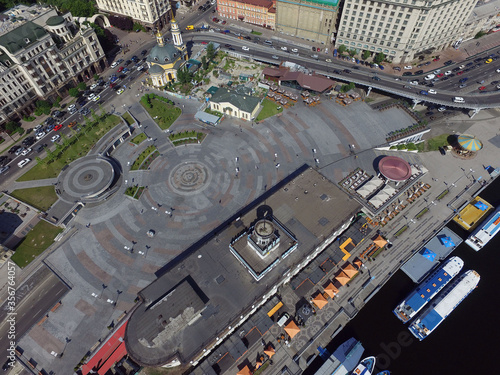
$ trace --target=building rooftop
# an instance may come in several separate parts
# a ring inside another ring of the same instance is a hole
[[[251,113],[260,102],[260,98],[247,95],[243,95],[238,93],[234,90],[224,88],[220,88],[211,97],[210,101],[216,103],[223,103],[227,102],[233,105],[243,111]]]
[[[273,287],[283,282],[284,276],[304,265],[304,260],[313,254],[317,247],[343,227],[361,207],[355,200],[351,200],[335,185],[314,169],[305,166],[239,212],[183,253],[178,259],[167,266],[164,274],[138,294],[143,302],[132,315],[128,323],[125,341],[129,355],[143,365],[156,366],[178,361],[183,364],[198,360],[205,350],[210,349],[228,332],[230,326],[235,327],[244,322],[243,316],[253,313],[254,304],[261,303],[273,296],[268,294]],[[270,271],[257,282],[250,272],[230,250],[229,245],[248,231],[257,220],[265,217],[271,217],[290,233],[286,237],[283,233],[282,242],[296,237],[298,244],[294,250],[279,258]],[[265,319],[260,323],[264,329],[274,323]]]
[[[0,36],[0,45],[4,46],[10,53],[14,54],[19,51],[31,45],[48,34],[46,30],[42,27],[30,21],[29,21],[14,30]]]

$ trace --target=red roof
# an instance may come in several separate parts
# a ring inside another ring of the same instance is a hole
[[[387,179],[395,181],[404,181],[408,179],[412,175],[411,166],[405,160],[395,156],[386,156],[380,160],[378,167],[380,171]]]
[[[92,357],[87,363],[82,366],[82,374],[85,375],[89,374],[91,370],[100,375],[104,375],[113,365],[124,357],[127,353],[124,340],[125,331],[128,319],[126,320]]]
[[[267,67],[263,69],[262,74],[269,77],[277,77],[281,81],[291,81],[295,80],[303,89],[308,90],[312,90],[318,92],[323,92],[327,90],[333,86],[334,82],[328,78],[320,75],[311,75],[305,74],[301,72],[293,72],[283,68],[275,68]]]

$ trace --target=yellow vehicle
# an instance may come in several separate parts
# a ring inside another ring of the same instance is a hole
[[[193,25],[188,25],[186,28],[186,30],[190,31],[188,30],[194,30],[194,26]]]

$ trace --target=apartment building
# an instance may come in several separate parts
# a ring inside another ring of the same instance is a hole
[[[134,1],[114,0],[96,0],[97,6],[100,11],[114,15],[118,15],[127,17],[131,17],[134,21],[138,22],[148,28],[155,29],[163,29],[164,26],[168,25],[169,20],[170,2],[167,0],[138,0]]]
[[[276,30],[287,35],[291,35],[319,43],[330,44],[334,41],[339,13],[339,6],[340,0],[277,0],[277,13]]]
[[[465,24],[465,29],[463,35],[461,35],[461,39],[466,40],[470,39],[480,32],[488,32],[491,30],[495,32],[500,31],[500,0],[494,0],[484,3],[478,3],[477,5],[473,10]]]
[[[439,51],[453,45],[463,33],[465,24],[478,0],[345,0],[336,41],[334,46],[346,45],[349,49],[366,50],[377,53],[383,52],[389,60],[398,63],[409,62],[420,56],[427,56],[439,54]]]
[[[229,19],[238,20],[251,24],[275,30],[276,5],[275,0],[217,0],[217,11],[220,17]]]
[[[36,5],[29,7],[19,5],[3,13],[9,15],[5,20],[0,31],[0,124],[12,120],[18,119],[32,112],[36,99],[53,100],[58,96],[64,96],[71,85],[66,85],[71,82],[74,87],[76,83],[90,79],[93,75],[102,71],[106,66],[105,55],[94,31],[91,27],[81,26],[79,30],[74,23],[71,14],[67,13],[61,16],[54,10]]]

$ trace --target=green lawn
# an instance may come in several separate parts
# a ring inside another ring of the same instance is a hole
[[[129,113],[125,112],[122,116],[125,121],[126,121],[128,125],[132,125],[134,122],[135,124],[135,122]]]
[[[43,220],[40,220],[20,243],[16,248],[14,254],[11,259],[19,266],[23,268],[35,259],[34,258],[42,253],[54,242],[54,239],[63,229],[52,225]]]
[[[17,181],[27,181],[57,177],[64,166],[81,157],[86,155],[99,139],[101,138],[121,121],[119,117],[111,115],[105,118],[94,125],[89,125],[83,126],[81,131],[77,133],[71,138],[72,144],[61,152],[59,156],[54,159],[54,161],[46,163],[40,162],[34,167],[20,177]],[[48,160],[48,155],[44,160]]]
[[[42,211],[46,211],[56,202],[58,198],[55,192],[54,186],[46,186],[14,190],[11,194],[11,196],[24,202]]]
[[[140,133],[134,137],[131,141],[133,143],[137,145],[138,145],[144,141],[147,138],[145,134],[144,133]]]
[[[262,33],[260,32],[255,31],[251,31],[251,34],[258,35],[262,35]]]
[[[450,137],[450,134],[444,134],[437,136],[420,143],[416,145],[419,152],[432,151],[437,151],[439,147],[442,147],[450,145],[449,144],[448,138]]]
[[[282,106],[279,105],[267,98],[263,100],[262,104],[262,108],[256,119],[256,121],[261,121],[269,117],[271,117],[277,114],[282,112],[283,110]],[[279,110],[278,107],[282,107]]]
[[[172,105],[156,99],[151,99],[151,108],[144,106],[142,100],[141,103],[146,110],[162,130],[165,130],[169,128],[181,114],[181,109],[177,107]]]
[[[138,156],[131,167],[131,170],[138,170],[143,162],[145,161],[150,154],[157,150],[155,146],[154,145],[150,145]]]

